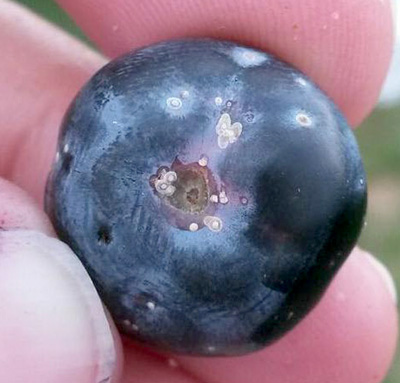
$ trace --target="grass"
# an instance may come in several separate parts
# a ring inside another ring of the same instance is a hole
[[[388,267],[394,275],[397,285],[400,286],[400,259],[399,255],[400,241],[400,114],[400,104],[399,106],[389,109],[376,109],[357,131],[356,134],[364,160],[369,186],[369,209],[367,217],[367,224],[360,239],[360,245],[379,257]],[[82,40],[88,42],[84,35],[68,17],[60,9],[52,0],[19,0],[19,2],[33,9],[38,13],[59,25]],[[398,353],[385,383],[400,383],[400,353]]]
[[[400,284],[400,258],[399,254],[400,244],[400,112],[400,104],[390,109],[376,109],[356,132],[356,134],[364,161],[369,185],[369,206],[367,216],[367,224],[360,239],[360,245],[378,257],[389,268],[395,279],[398,293]],[[400,383],[400,349],[398,349],[393,365],[384,383]]]

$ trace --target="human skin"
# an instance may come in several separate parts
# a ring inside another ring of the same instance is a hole
[[[118,379],[121,361],[118,337],[113,327],[107,329],[106,318],[86,276],[77,283],[69,270],[82,271],[67,248],[40,234],[27,233],[28,229],[55,236],[41,208],[45,179],[54,156],[57,133],[63,113],[77,90],[107,60],[11,2],[0,0],[0,128],[3,136],[0,142],[0,175],[22,187],[31,197],[6,180],[0,183],[0,223],[7,231],[0,242],[1,281],[13,281],[20,275],[23,285],[0,283],[3,318],[0,322],[0,355],[9,355],[0,364],[0,381],[99,383],[110,375],[115,383]],[[354,127],[368,114],[376,100],[390,60],[392,37],[390,1],[382,0],[313,0],[229,1],[195,0],[145,1],[65,0],[60,2],[105,53],[112,57],[136,47],[175,37],[204,36],[235,40],[267,50],[304,71],[333,99]],[[124,338],[125,370],[121,382],[126,383],[187,383],[202,382],[265,383],[336,382],[369,383],[382,381],[391,361],[397,340],[397,312],[390,276],[375,259],[357,248],[340,271],[318,306],[292,331],[276,343],[260,352],[239,358],[191,358],[160,355],[141,348]],[[52,315],[54,306],[72,317]],[[34,357],[37,362],[36,368],[22,368]],[[44,271],[30,274],[24,271],[24,265],[30,269]],[[61,264],[53,253],[61,254],[66,261]],[[29,262],[20,261],[29,254]]]

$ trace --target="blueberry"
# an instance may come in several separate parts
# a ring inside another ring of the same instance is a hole
[[[361,230],[366,204],[365,174],[355,139],[344,118],[326,95],[303,74],[268,54],[229,42],[191,39],[162,43],[127,54],[106,65],[82,89],[67,112],[59,138],[58,155],[47,183],[46,208],[60,237],[70,245],[83,262],[120,329],[147,345],[174,352],[203,355],[236,355],[257,350],[274,341],[296,325],[315,305],[353,247]]]

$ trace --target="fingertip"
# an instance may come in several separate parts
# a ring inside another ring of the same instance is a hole
[[[384,378],[391,364],[396,347],[398,332],[398,319],[396,306],[386,278],[366,253],[356,248],[346,262],[315,309],[293,330],[276,343],[257,353],[242,357],[240,361],[236,358],[216,358],[211,360],[203,358],[179,358],[179,362],[194,375],[208,382],[219,383],[228,381],[232,383],[257,383],[267,381],[286,383],[306,382],[311,383],[378,383]]]
[[[363,254],[376,270],[377,273],[379,274],[396,306],[398,304],[398,300],[397,289],[392,275],[386,265],[368,252],[364,251]]]

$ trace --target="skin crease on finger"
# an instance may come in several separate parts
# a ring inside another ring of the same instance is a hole
[[[385,372],[392,356],[396,337],[396,315],[393,303],[383,281],[362,255],[350,257],[334,284],[348,297],[334,306],[333,286],[319,306],[301,326],[274,346],[256,354],[240,359],[211,360],[183,358],[177,362],[184,370],[188,370],[207,381],[221,382],[246,377],[238,382],[260,383],[281,381],[299,383],[295,375],[280,377],[288,368],[308,383],[324,381],[330,383],[323,371],[332,373],[332,382],[378,382]],[[79,44],[7,2],[0,0],[0,41],[4,55],[0,60],[0,94],[8,96],[2,98],[0,113],[1,128],[6,129],[3,135],[0,162],[3,172],[23,186],[40,201],[43,184],[53,154],[56,132],[68,101],[88,77],[104,62],[102,58],[86,50]],[[313,61],[308,69],[305,62],[303,68],[308,74],[317,73],[315,79],[322,78],[324,72],[329,77],[329,82],[319,81],[324,88],[341,106],[353,124],[365,116],[377,95],[390,55],[390,15],[387,2],[361,1],[335,2],[339,17],[326,17],[329,33],[325,42],[332,54],[338,49],[341,53],[326,69],[322,60]],[[127,16],[117,15],[105,5],[94,10],[89,3],[68,1],[68,7],[80,12],[78,4],[86,5],[86,15],[105,23],[96,33],[119,35],[118,40],[96,41],[110,52],[112,44],[118,48],[118,53],[134,46],[142,35],[133,36],[133,10],[127,11]],[[310,30],[304,30],[296,40],[275,32],[274,39],[283,38],[278,45],[284,50],[286,40],[287,47],[280,56],[289,59],[295,41],[303,40],[302,49],[296,51],[299,58],[305,47],[316,56],[319,52],[318,45],[308,43],[306,38],[314,36]],[[137,369],[127,369],[125,382],[146,382],[146,371],[140,368],[142,361],[139,351],[129,351],[126,365],[138,365]],[[341,37],[338,28],[331,28],[335,20],[345,22],[349,29],[351,16],[359,23],[356,35],[351,33]],[[34,132],[29,135],[16,162],[14,154],[18,137],[22,137],[25,131]],[[346,15],[347,4],[364,5],[361,13],[350,11]],[[159,381],[165,383],[180,382],[176,374],[172,373]],[[159,358],[147,357],[148,368],[159,368]],[[344,358],[358,355],[357,361],[341,365]],[[360,38],[363,49],[356,53],[353,45]],[[352,93],[353,100],[349,97],[341,98],[334,95],[347,92]],[[345,332],[348,321],[353,322],[351,335]],[[269,24],[280,25],[275,19],[280,13],[275,12]],[[351,63],[349,75],[344,75],[346,64]],[[263,366],[274,366],[274,361],[281,361],[268,372]],[[323,2],[330,12],[333,8],[332,2]],[[101,8],[110,15],[110,19],[99,13]],[[319,25],[319,20],[313,20],[309,28]],[[319,9],[316,3],[309,11],[315,12]],[[355,59],[362,73],[357,73],[355,63]],[[82,25],[86,23],[81,12],[80,20]],[[354,333],[358,337],[351,342],[351,337]],[[245,40],[250,43],[254,33]],[[161,40],[170,37],[159,35]],[[370,39],[378,42],[369,45]],[[331,359],[331,352],[338,357]],[[336,327],[339,321],[344,327]],[[158,377],[150,382],[157,383]],[[17,72],[19,76],[9,75]],[[16,110],[16,98],[19,102]],[[364,309],[357,309],[360,304]],[[316,357],[315,361],[307,358]],[[255,23],[247,21],[250,26]],[[143,17],[140,22],[145,24]]]
[[[0,297],[3,307],[0,322],[0,381],[12,383],[28,381],[32,383],[47,382],[64,382],[95,383],[106,381],[110,383],[118,381],[121,373],[122,354],[117,330],[107,320],[104,309],[93,285],[85,270],[71,250],[59,240],[53,238],[54,232],[46,216],[29,195],[8,181],[0,179]]]

